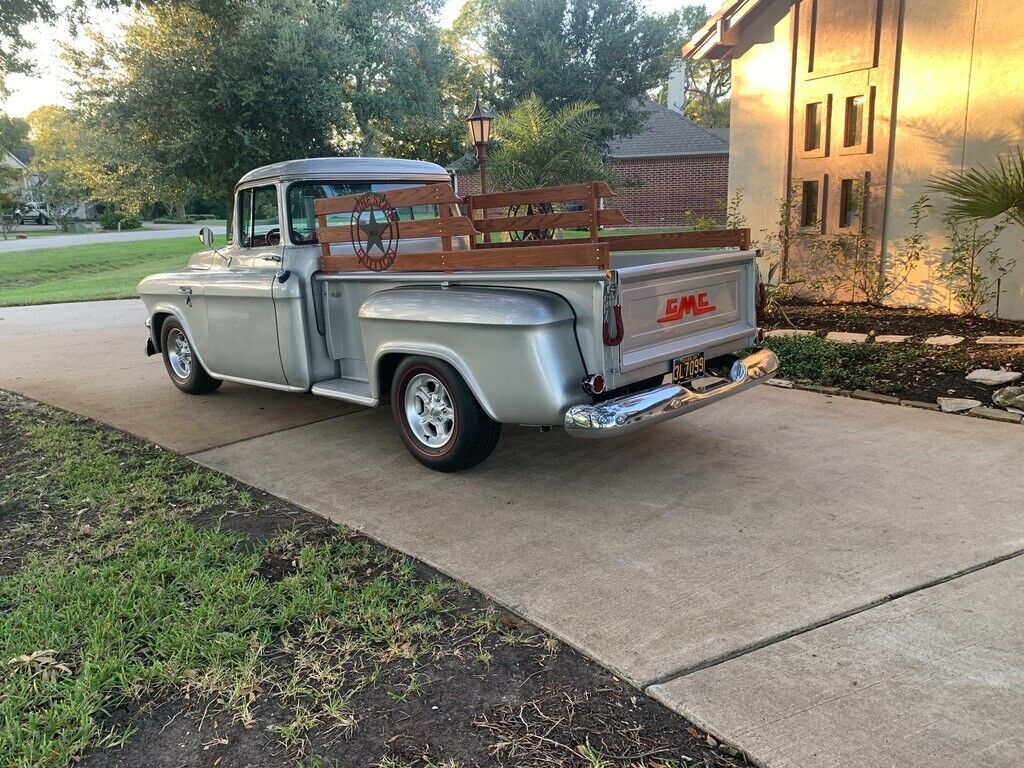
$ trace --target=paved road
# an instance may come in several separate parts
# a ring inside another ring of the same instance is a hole
[[[0,310],[0,386],[113,423],[348,525],[435,565],[523,614],[717,735],[769,766],[1016,766],[1024,762],[1019,712],[1024,711],[1024,483],[1021,479],[1024,427],[764,387],[721,405],[617,441],[576,442],[562,434],[507,428],[492,459],[472,472],[453,476],[430,473],[406,456],[385,412],[229,385],[207,398],[188,398],[165,381],[160,360],[142,358],[142,311],[137,301]]]
[[[196,224],[184,225],[162,226],[156,229],[86,234],[62,235],[29,238],[24,240],[0,240],[0,254],[47,248],[70,246],[179,238],[197,234],[200,227]],[[224,235],[226,230],[225,226],[215,226],[210,228],[218,235]]]

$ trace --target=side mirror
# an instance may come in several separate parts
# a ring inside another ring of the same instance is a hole
[[[213,248],[214,234],[211,228],[205,226],[200,229],[198,237],[206,248]]]

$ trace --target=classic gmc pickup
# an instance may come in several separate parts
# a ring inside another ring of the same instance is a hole
[[[502,423],[564,427],[572,436],[615,436],[716,402],[774,376],[779,362],[771,351],[761,348],[740,359],[734,354],[761,342],[755,316],[756,268],[747,230],[614,236],[601,227],[627,223],[620,212],[600,205],[612,193],[604,184],[586,184],[458,198],[444,169],[426,162],[383,159],[334,158],[290,161],[253,170],[237,184],[232,242],[214,249],[209,229],[199,234],[209,249],[192,257],[184,271],[147,276],[137,288],[148,310],[147,354],[162,354],[171,382],[189,394],[211,393],[225,380],[325,396],[373,407],[389,398],[399,434],[413,457],[434,470],[455,471],[480,463],[494,450]],[[555,240],[553,230],[582,228],[590,237]]]

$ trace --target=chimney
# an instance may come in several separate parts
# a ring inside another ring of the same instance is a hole
[[[685,88],[686,76],[686,63],[681,57],[673,60],[668,79],[666,105],[670,109],[677,112],[682,113],[686,102],[686,92]]]

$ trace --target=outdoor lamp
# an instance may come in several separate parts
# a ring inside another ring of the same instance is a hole
[[[476,149],[478,163],[480,168],[481,188],[482,193],[487,192],[486,183],[485,168],[488,144],[490,140],[491,126],[494,116],[483,108],[478,94],[474,109],[467,119],[470,131],[470,137]]]

